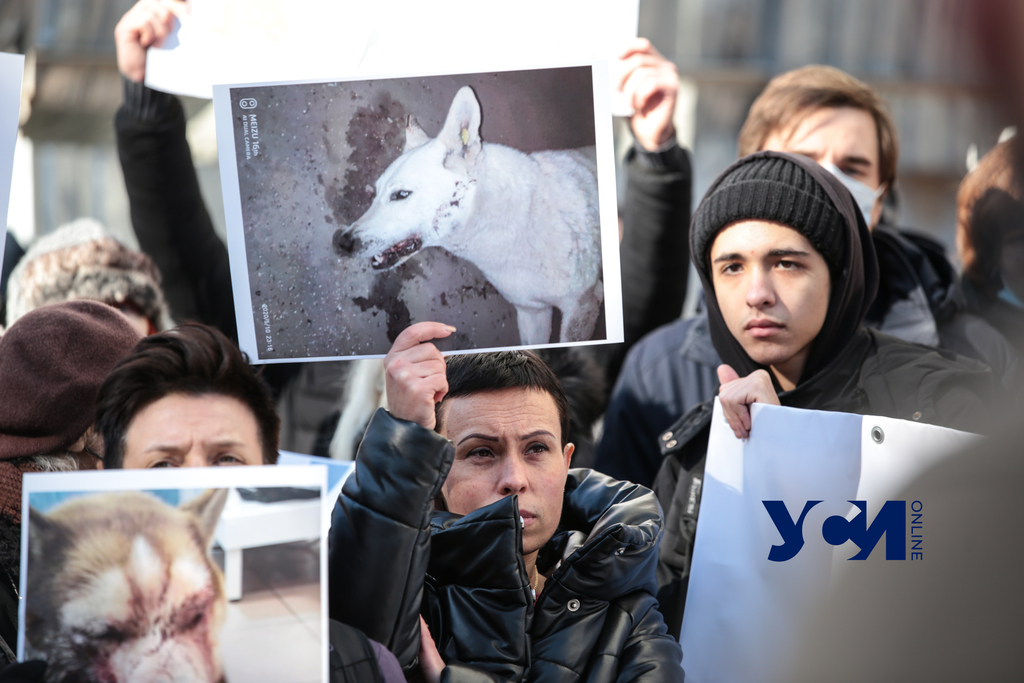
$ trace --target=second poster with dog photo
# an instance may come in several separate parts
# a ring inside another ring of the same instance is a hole
[[[607,75],[603,65],[308,83],[215,86],[214,98],[239,341],[254,363],[385,355],[398,333],[412,323],[431,319],[457,327],[457,333],[437,343],[442,352],[616,342],[623,338],[614,171]]]
[[[326,683],[328,677],[325,491],[327,475],[325,467],[277,466],[130,470],[29,474],[24,477],[23,491],[18,660],[45,660],[47,681],[190,681],[212,683],[227,681],[293,681],[297,683]]]

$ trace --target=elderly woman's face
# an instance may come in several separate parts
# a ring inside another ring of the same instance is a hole
[[[455,444],[455,460],[442,490],[450,512],[464,515],[509,495],[517,494],[520,513],[524,521],[523,552],[527,554],[537,551],[552,537],[559,523],[564,488],[573,448],[571,443],[561,448],[561,428],[557,409],[552,395],[542,390],[519,388],[477,393],[448,400],[444,405],[442,434]]]

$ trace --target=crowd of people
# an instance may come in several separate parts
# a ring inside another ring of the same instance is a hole
[[[258,373],[238,347],[228,257],[203,202],[185,134],[185,114],[179,99],[144,85],[146,47],[160,43],[173,26],[172,3],[141,0],[117,24],[116,41],[124,98],[114,123],[139,251],[127,248],[92,220],[78,220],[28,245],[12,245],[18,264],[4,267],[6,328],[0,336],[0,664],[0,680],[47,680],[40,662],[16,663],[21,537],[21,475],[27,472],[275,464],[279,448],[326,455],[357,426],[356,468],[335,505],[329,537],[329,597],[332,680],[495,681],[499,680],[682,681],[687,660],[679,645],[715,397],[737,439],[750,436],[752,403],[891,417],[986,434],[1024,399],[1024,192],[1012,140],[1000,143],[962,181],[957,198],[958,271],[938,241],[890,223],[884,200],[896,184],[899,147],[896,126],[883,98],[871,87],[832,66],[807,66],[774,77],[753,104],[737,141],[739,158],[716,179],[693,210],[691,154],[677,143],[673,121],[678,82],[675,66],[641,38],[622,54],[622,89],[634,106],[620,244],[625,342],[617,345],[445,356],[431,343],[455,331],[443,321],[419,321],[398,334],[382,366],[382,409],[344,387],[362,380],[345,363],[267,366]],[[691,260],[702,291],[696,316],[680,319]]]

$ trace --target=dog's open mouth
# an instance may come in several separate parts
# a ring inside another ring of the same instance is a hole
[[[381,270],[393,267],[410,255],[420,250],[422,246],[422,238],[415,236],[406,239],[399,242],[372,258],[371,264],[373,269]]]

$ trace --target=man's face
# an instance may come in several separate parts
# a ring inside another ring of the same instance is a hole
[[[828,309],[830,282],[828,267],[824,259],[798,231],[778,223],[754,220],[733,223],[718,234],[710,250],[711,269],[715,297],[730,332],[754,361],[773,368],[786,389],[785,376],[794,386],[798,382],[813,341],[821,329]]]
[[[482,392],[448,400],[443,407],[442,435],[455,444],[455,459],[443,488],[444,497],[450,511],[463,515],[517,493],[520,512],[525,525],[523,531],[523,553],[529,554],[540,549],[554,534],[560,519],[565,482],[573,449],[572,443],[561,448],[561,429],[555,400],[548,392],[535,389],[519,388]]]
[[[260,465],[263,461],[257,422],[251,410],[237,399],[215,394],[196,395],[170,394],[146,406],[135,415],[126,429],[123,468],[130,469],[164,467],[195,467],[221,465]]]
[[[811,111],[793,126],[773,131],[765,141],[762,150],[787,152],[808,157],[819,163],[831,162],[844,173],[876,191],[881,185],[878,134],[874,119],[867,111],[848,107],[835,108],[823,108]],[[870,227],[876,225],[881,215],[882,201],[876,200],[871,216]]]

